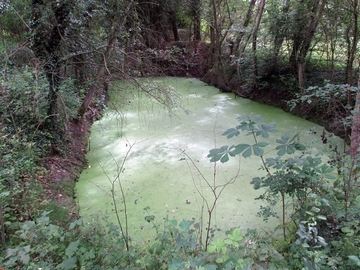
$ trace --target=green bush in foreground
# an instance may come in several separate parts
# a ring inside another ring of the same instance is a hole
[[[153,241],[145,244],[135,244],[131,246],[131,250],[127,251],[118,226],[105,221],[106,225],[93,224],[84,226],[81,219],[74,221],[66,229],[56,225],[52,224],[48,216],[50,212],[45,212],[34,221],[24,221],[12,240],[18,242],[7,249],[5,255],[2,259],[2,265],[10,269],[141,269],[251,269],[256,266],[260,270],[260,264],[276,264],[281,266],[282,256],[273,249],[269,243],[264,242],[255,231],[250,231],[243,236],[238,228],[236,228],[227,232],[225,237],[212,242],[207,251],[203,250],[196,242],[197,236],[195,231],[192,227],[193,222],[185,221],[167,220],[164,228]]]

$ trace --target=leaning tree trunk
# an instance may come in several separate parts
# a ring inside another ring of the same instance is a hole
[[[119,18],[119,20],[114,22],[111,28],[110,34],[103,57],[100,63],[99,63],[95,77],[83,102],[79,110],[78,115],[83,116],[88,109],[94,97],[98,96],[98,90],[102,87],[101,83],[100,83],[107,71],[108,73],[107,67],[107,63],[111,52],[126,22],[130,10],[132,5],[132,1],[131,0],[125,9],[124,16],[123,18]]]

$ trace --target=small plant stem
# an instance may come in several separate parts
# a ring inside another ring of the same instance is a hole
[[[119,226],[120,226],[121,232],[124,238],[126,249],[128,252],[130,250],[129,245],[129,239],[128,224],[127,209],[126,198],[121,182],[120,175],[123,173],[124,169],[125,163],[135,143],[131,144],[128,150],[125,155],[120,167],[118,165],[117,174],[115,178],[112,182],[112,199],[114,204],[115,212]],[[115,183],[118,182],[121,193],[122,202],[124,207],[125,228],[125,232],[124,232],[120,218],[120,217],[115,198]]]
[[[206,250],[209,244],[210,238],[210,230],[212,222],[212,214],[216,207],[217,202],[222,193],[227,186],[231,184],[235,181],[239,174],[240,169],[240,165],[237,174],[224,184],[222,185],[216,185],[216,177],[217,173],[216,166],[216,162],[214,165],[214,174],[213,183],[212,185],[209,181],[200,170],[197,166],[196,164],[190,156],[183,150],[179,149],[183,155],[184,154],[187,157],[195,168],[196,170],[207,185],[211,191],[213,195],[213,200],[211,204],[208,201],[196,185],[195,186],[196,189],[198,193],[206,204],[208,215],[208,219],[206,228],[205,249]],[[202,214],[203,212],[203,207],[205,206],[202,206]],[[202,234],[202,229],[200,231]],[[202,237],[199,239],[202,240]]]
[[[285,196],[284,192],[281,192],[282,202],[282,219],[283,235],[285,241],[286,239],[286,234],[285,219]]]
[[[201,207],[200,223],[199,230],[200,228],[200,231],[199,244],[202,245],[202,241],[203,227],[203,219],[204,207],[204,203]]]
[[[356,173],[354,169],[356,160],[354,156],[351,160],[351,165],[347,179],[346,180],[344,176],[344,194],[345,200],[344,204],[345,214],[346,218],[348,215],[348,210],[351,193],[352,185],[352,180],[353,178],[355,182],[356,180]]]
[[[99,163],[99,165],[102,169],[107,178],[111,184],[111,198],[114,206],[115,214],[120,231],[125,243],[126,249],[128,251],[130,250],[129,239],[128,224],[127,209],[126,198],[121,182],[120,175],[123,173],[125,164],[128,157],[135,143],[131,144],[129,144],[130,146],[120,166],[119,167],[119,163],[115,160],[114,156],[111,155],[113,159],[117,166],[117,173],[115,177],[116,178],[111,179],[111,178],[108,174],[103,166]],[[120,211],[117,204],[115,189],[115,186],[118,181],[118,183],[120,188],[122,203],[124,207],[124,213],[125,223],[123,227],[123,223],[121,220],[120,215]]]
[[[268,174],[271,178],[273,178],[272,175],[265,162],[263,155],[260,155],[260,158],[265,169]],[[252,134],[255,142],[257,145],[258,141],[256,135],[254,131],[255,130],[252,130]]]
[[[282,227],[284,240],[286,240],[286,232],[285,219],[286,215],[285,200],[285,193],[282,191],[280,191],[281,196],[282,200]],[[275,181],[268,167],[265,162],[263,155],[260,155],[260,158],[265,170],[271,179]],[[255,143],[258,143],[256,135],[253,129],[252,132],[252,133]]]
[[[0,217],[1,233],[1,240],[4,247],[5,244],[5,227],[4,223],[3,208],[1,200],[0,201]]]

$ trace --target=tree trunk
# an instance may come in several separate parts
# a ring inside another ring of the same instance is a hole
[[[32,20],[31,25],[33,33],[32,38],[32,49],[34,50],[35,54],[44,64],[44,68],[49,83],[48,104],[47,116],[57,116],[57,94],[60,84],[60,71],[61,67],[60,58],[60,44],[65,33],[65,31],[68,25],[68,19],[73,3],[70,1],[63,1],[62,3],[54,2],[51,6],[56,22],[52,28],[48,36],[45,30],[42,13],[45,8],[43,0],[32,0]]]
[[[218,17],[216,0],[212,0],[211,3],[212,14],[211,33],[211,39],[212,51],[214,59],[214,66],[217,72],[218,72],[220,66],[221,58],[221,51],[220,36],[220,32],[221,30],[218,24]]]
[[[354,111],[353,121],[351,135],[350,154],[351,158],[354,159],[359,154],[360,142],[360,91],[358,91],[356,97],[356,101]],[[358,87],[360,87],[360,78],[358,82]]]
[[[358,0],[352,0],[351,4],[352,12],[352,21],[350,25],[349,23],[349,27],[346,35],[347,47],[348,47],[347,58],[346,70],[345,74],[346,78],[346,83],[351,84],[352,84],[353,78],[353,65],[355,58],[357,48],[358,34]],[[352,26],[352,32],[350,35],[351,29],[351,24]]]
[[[201,41],[201,1],[199,0],[192,0],[192,8],[194,24],[194,36],[193,40],[196,41]]]
[[[88,92],[79,110],[79,116],[83,116],[86,112],[90,105],[93,100],[93,98],[97,96],[99,90],[102,86],[100,82],[105,73],[108,59],[115,43],[122,29],[126,22],[129,11],[131,9],[132,1],[129,1],[124,13],[124,17],[119,19],[121,21],[115,21],[113,24],[112,30],[107,44],[105,52],[103,53],[103,57],[101,62],[98,67],[94,80],[93,79],[94,83],[90,87]]]
[[[169,13],[169,18],[173,34],[174,40],[175,41],[179,41],[180,38],[179,37],[178,29],[176,19],[176,12],[173,10],[172,9]]]
[[[279,53],[285,38],[284,31],[279,31],[281,32],[277,32],[274,38],[274,46],[272,62],[272,71],[277,70],[278,60]],[[289,11],[290,5],[290,0],[285,0],[281,11],[285,16],[286,17]],[[280,25],[278,25],[280,23],[277,23],[278,27],[277,25],[277,29],[281,29],[283,27]]]
[[[252,16],[256,0],[251,0],[249,7],[247,11],[243,25],[243,28],[247,28],[251,21]],[[236,56],[239,56],[239,52],[238,51],[243,37],[245,33],[245,31],[241,31],[243,32],[239,32],[234,43],[234,47],[233,50]]]
[[[255,24],[253,30],[252,36],[253,36],[252,48],[253,54],[253,86],[256,90],[257,88],[258,69],[257,62],[257,36],[259,28],[265,5],[266,0],[260,0],[260,1],[258,9],[255,20]]]
[[[302,45],[297,58],[298,77],[299,83],[299,88],[303,88],[305,83],[304,78],[306,56],[309,49],[315,33],[319,22],[322,16],[322,15],[325,5],[326,0],[319,0],[317,7],[314,7],[314,10],[316,10],[315,16],[312,16],[309,21],[306,30],[304,39],[302,43]]]

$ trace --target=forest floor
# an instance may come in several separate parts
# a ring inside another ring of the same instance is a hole
[[[75,184],[79,177],[82,170],[87,167],[86,154],[88,145],[87,145],[92,123],[101,117],[102,112],[93,106],[84,117],[68,124],[65,143],[63,147],[64,151],[51,156],[47,158],[46,165],[48,172],[47,182],[48,184],[48,192],[51,196],[53,202],[60,204],[67,209],[68,219],[61,217],[64,223],[78,217],[78,208],[76,198]],[[251,93],[244,91],[236,94],[243,96],[246,94],[246,97],[259,102],[282,108],[286,110],[285,102],[293,97],[288,92],[269,89],[268,91],[262,91]],[[312,110],[305,104],[299,107],[292,113],[322,125],[327,129],[334,130],[334,125],[337,125],[332,118],[324,117],[320,112]],[[178,69],[173,67],[169,63],[165,66],[170,67],[171,74],[164,74],[168,75],[184,77],[202,77],[206,66],[199,69],[194,64],[194,68],[190,69],[184,66],[178,65]],[[206,63],[206,56],[201,55],[194,59],[186,59],[186,66],[189,62],[193,61]],[[220,85],[205,79],[204,81],[212,84],[218,87],[222,90]],[[199,52],[205,50],[203,47],[198,47]]]

